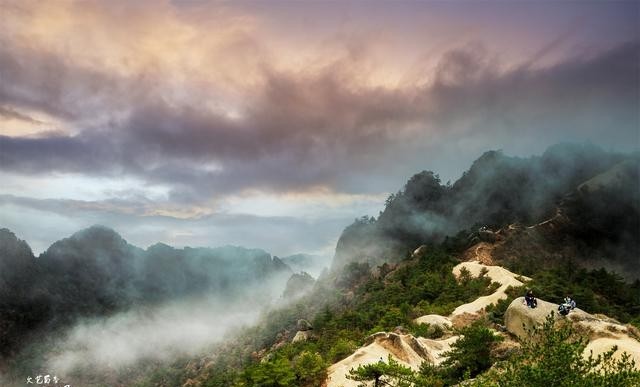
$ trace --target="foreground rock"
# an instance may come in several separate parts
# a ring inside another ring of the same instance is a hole
[[[436,340],[415,337],[411,335],[400,335],[393,333],[380,332],[371,336],[365,341],[365,345],[357,350],[350,356],[331,366],[328,370],[327,387],[356,387],[360,383],[346,378],[350,369],[354,369],[361,365],[370,364],[380,361],[386,361],[389,354],[402,365],[418,370],[422,362],[427,361],[433,364],[439,364],[444,360],[443,353],[450,350],[452,345],[458,338],[457,336]]]
[[[435,340],[403,334],[379,332],[369,337],[364,346],[356,350],[352,355],[329,367],[326,387],[357,387],[359,383],[345,378],[351,369],[355,369],[362,365],[385,361],[390,355],[402,365],[418,370],[424,360],[438,366],[445,359],[443,355],[460,336],[456,336]],[[492,281],[500,284],[499,288],[490,295],[481,297],[472,302],[461,305],[448,317],[433,314],[420,317],[414,321],[418,324],[426,324],[439,327],[448,332],[453,326],[464,326],[481,316],[486,307],[508,297],[506,291],[508,287],[520,287],[531,278],[518,275],[498,266],[486,265],[477,261],[460,263],[453,270],[454,275],[459,278],[463,270],[467,270],[473,278],[484,272]],[[640,369],[640,346],[638,329],[628,327],[608,317],[589,314],[577,308],[565,318],[574,322],[574,327],[590,339],[585,352],[585,357],[592,351],[595,356],[608,351],[615,345],[619,347],[614,357],[620,357],[623,352],[627,353],[635,360],[636,368]],[[553,312],[557,314],[557,305],[538,299],[538,308],[532,309],[527,307],[522,296],[512,302],[505,313],[506,330],[521,339],[529,338],[528,330],[543,323],[548,315]],[[505,340],[500,348],[505,354],[520,346],[517,342]]]
[[[549,314],[554,313],[558,322],[567,320],[572,322],[575,330],[589,339],[584,355],[588,356],[592,351],[594,356],[607,352],[615,346],[618,348],[614,355],[618,359],[625,352],[634,359],[636,368],[640,370],[640,343],[637,329],[620,323],[615,320],[603,315],[592,315],[577,308],[565,317],[557,315],[557,304],[538,299],[538,307],[533,309],[527,307],[522,296],[512,302],[505,313],[505,324],[508,331],[522,340],[529,337],[529,332],[536,326],[542,325]]]

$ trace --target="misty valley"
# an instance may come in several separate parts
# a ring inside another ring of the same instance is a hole
[[[545,1],[181,0],[0,0],[0,387],[640,387],[640,1]]]
[[[279,301],[293,272],[286,262],[288,258],[279,259],[261,250],[236,247],[176,249],[159,243],[144,250],[129,244],[113,230],[100,226],[94,226],[55,243],[38,257],[34,257],[28,245],[6,229],[0,230],[2,293],[2,327],[1,346],[4,371],[8,365],[28,375],[44,368],[55,369],[60,374],[70,375],[73,369],[118,369],[147,360],[169,360],[181,355],[196,354],[209,345],[224,340],[229,331],[254,322],[265,307]],[[313,270],[315,256],[298,255],[291,258],[294,266],[302,264],[308,270]]]
[[[394,386],[448,386],[468,380],[470,386],[541,385],[557,379],[563,371],[544,359],[553,358],[587,371],[563,374],[567,381],[581,380],[586,385],[633,385],[640,382],[640,202],[640,154],[610,152],[590,144],[556,144],[540,155],[524,158],[508,156],[499,151],[486,151],[456,182],[443,184],[433,171],[419,172],[387,200],[379,215],[358,218],[341,232],[332,262],[306,253],[279,258],[259,249],[230,246],[211,248],[175,248],[159,242],[145,249],[134,246],[109,227],[93,226],[56,242],[36,257],[26,241],[6,228],[0,230],[0,379],[3,386],[24,386],[26,381],[47,376],[72,386],[355,386],[381,382]],[[562,320],[551,313],[568,293],[578,302],[578,308]],[[537,309],[522,307],[526,288],[539,298]],[[585,348],[602,355],[595,360],[581,360]],[[532,378],[529,367],[543,367],[546,371]],[[597,367],[609,367],[609,374],[600,374]],[[528,324],[537,331],[521,330]]]

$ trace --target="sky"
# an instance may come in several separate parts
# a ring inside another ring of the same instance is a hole
[[[176,246],[218,246],[227,244],[258,247],[280,256],[301,252],[332,255],[341,230],[361,215],[377,215],[389,194],[400,189],[410,176],[422,170],[434,170],[444,181],[457,179],[483,151],[500,148],[508,155],[530,156],[557,142],[592,142],[609,150],[632,151],[640,149],[640,3],[633,1],[421,1],[267,1],[245,2],[167,1],[0,1],[0,227],[10,228],[38,254],[55,241],[96,223],[113,228],[131,243],[144,248],[159,241]]]

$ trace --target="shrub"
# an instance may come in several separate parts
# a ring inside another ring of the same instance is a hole
[[[462,337],[452,344],[452,349],[445,354],[447,358],[442,364],[444,376],[453,382],[469,377],[474,377],[489,368],[495,360],[492,351],[496,344],[502,340],[502,337],[495,335],[493,331],[482,325],[482,321],[477,321],[472,324],[459,330]]]
[[[414,372],[409,368],[401,365],[389,355],[386,363],[382,359],[376,363],[361,365],[356,369],[351,369],[346,378],[356,381],[372,381],[375,387],[383,386],[406,387],[414,386]],[[366,386],[366,384],[361,385]]]
[[[321,385],[325,378],[327,373],[326,371],[327,365],[322,358],[320,354],[313,352],[304,351],[294,360],[294,369],[300,386],[317,386]]]
[[[339,338],[329,351],[328,356],[329,361],[333,363],[337,362],[343,359],[353,353],[358,346],[353,342],[345,339]]]
[[[289,362],[284,357],[277,357],[268,361],[261,362],[247,369],[246,374],[246,379],[248,379],[249,385],[256,387],[291,387],[295,386],[296,376]]]
[[[552,313],[547,319],[541,328],[534,329],[530,339],[523,342],[522,351],[507,361],[499,365],[499,370],[491,373],[480,379],[476,385],[482,386],[519,387],[552,386],[562,387],[567,386],[596,387],[633,386],[640,386],[640,371],[635,370],[633,362],[628,356],[623,356],[620,360],[613,358],[614,348],[609,352],[596,357],[591,355],[587,358],[583,357],[583,353],[586,346],[586,340],[575,334],[569,322],[559,327],[554,327],[555,320]]]

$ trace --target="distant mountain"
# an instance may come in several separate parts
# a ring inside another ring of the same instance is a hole
[[[9,230],[0,228],[0,308],[2,315],[0,322],[0,357],[10,357],[34,332],[66,326],[79,317],[103,316],[135,306],[152,304],[184,297],[212,294],[230,299],[244,296],[265,297],[274,283],[282,283],[280,293],[292,272],[284,262],[262,250],[229,246],[217,248],[190,248],[178,249],[162,244],[156,244],[144,250],[129,244],[113,230],[100,226],[94,226],[54,243],[36,259],[25,241],[20,240]]]
[[[310,274],[316,277],[320,274],[323,269],[329,265],[325,257],[319,255],[303,254],[296,254],[285,257],[280,258],[283,262],[287,264],[294,272],[305,272]]]
[[[640,254],[640,230],[639,187],[640,155],[607,152],[593,145],[560,144],[548,148],[543,155],[527,158],[509,157],[498,151],[485,152],[454,184],[442,184],[438,176],[431,171],[424,171],[413,176],[399,192],[390,196],[378,219],[363,216],[344,230],[338,242],[332,268],[338,270],[351,262],[368,262],[375,265],[395,259],[406,252],[426,243],[437,243],[456,236],[464,238],[471,232],[482,226],[497,230],[511,224],[534,225],[552,218],[561,208],[572,228],[565,230],[572,238],[572,243],[581,245],[567,259],[595,262],[589,258],[599,254],[605,254],[606,259],[616,263],[615,267],[625,272],[627,267],[637,267],[637,258]]]

